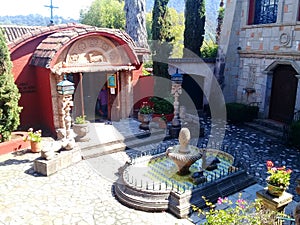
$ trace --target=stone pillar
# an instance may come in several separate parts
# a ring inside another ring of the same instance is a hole
[[[174,97],[174,117],[172,121],[172,126],[170,131],[172,138],[178,138],[179,132],[181,128],[181,124],[179,116],[179,97],[182,92],[182,89],[181,84],[180,84],[173,82],[172,81],[172,86],[171,93]]]
[[[282,196],[278,197],[275,197],[269,194],[268,193],[266,188],[256,192],[256,196],[257,198],[262,200],[262,203],[265,208],[270,210],[280,212],[284,212],[285,207],[291,202],[292,202],[293,195],[287,192],[284,192]],[[281,224],[282,224],[282,222],[278,223]]]
[[[58,140],[62,140],[62,144],[64,148],[69,150],[73,148],[75,143],[74,137],[72,136],[71,131],[71,123],[72,119],[70,113],[71,109],[73,105],[72,95],[59,95],[56,91],[57,100],[57,107],[56,112],[58,113],[53,116],[56,116],[55,120],[56,120],[58,124],[58,128],[56,129],[57,133],[57,136]],[[55,75],[56,84],[63,80],[63,76]],[[56,86],[55,89],[56,90]]]

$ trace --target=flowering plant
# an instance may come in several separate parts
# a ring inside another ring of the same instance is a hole
[[[139,111],[141,114],[152,114],[154,111],[152,107],[150,106],[148,102],[143,102],[143,103]]]
[[[273,224],[277,224],[278,220],[277,217],[287,218],[288,216],[286,214],[264,208],[261,201],[257,199],[252,202],[248,202],[242,198],[240,193],[238,199],[234,203],[227,197],[223,198],[219,197],[217,201],[217,206],[210,202],[204,197],[202,197],[205,201],[206,205],[209,209],[201,209],[196,206],[192,205],[192,210],[198,212],[198,215],[205,215],[205,221],[200,224],[209,225],[222,225],[249,224],[266,225]]]
[[[42,140],[42,131],[40,130],[38,130],[34,132],[33,129],[34,128],[29,128],[28,131],[27,135],[24,140],[25,141],[41,142]]]
[[[267,178],[267,182],[272,185],[277,186],[281,188],[286,188],[289,186],[290,182],[290,175],[292,171],[291,169],[286,169],[286,167],[285,166],[279,167],[275,167],[273,162],[271,161],[267,161],[267,165],[268,173],[271,175]]]

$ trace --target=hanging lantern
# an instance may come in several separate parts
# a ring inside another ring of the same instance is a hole
[[[64,75],[64,79],[60,82],[57,85],[57,92],[61,95],[73,95],[75,90],[74,83],[71,82],[67,80],[66,75]]]

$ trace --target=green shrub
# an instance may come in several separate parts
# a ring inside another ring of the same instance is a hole
[[[12,64],[8,47],[7,47],[5,39],[1,29],[0,32],[0,142],[6,141],[10,139],[11,133],[12,131],[16,130],[20,123],[20,117],[21,108],[18,104],[20,98],[20,94],[18,89],[14,82],[14,78],[12,72],[11,73]]]
[[[299,140],[300,134],[300,120],[296,122],[294,122],[291,124],[290,137],[290,141],[292,145],[298,147],[296,148],[300,148],[300,138]]]
[[[251,106],[241,103],[227,103],[226,105],[227,115],[227,119],[229,122],[236,123],[240,123],[248,121],[252,121],[254,119],[258,117],[258,113],[259,109],[257,106]]]
[[[165,99],[164,99],[157,97],[153,97],[149,100],[154,104],[154,113],[159,114],[170,114],[174,112],[174,108],[172,103]]]

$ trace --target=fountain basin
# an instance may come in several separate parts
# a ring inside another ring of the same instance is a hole
[[[193,183],[190,175],[181,176],[177,174],[177,168],[172,159],[166,157],[165,153],[153,156],[141,157],[130,163],[126,163],[119,171],[120,175],[118,180],[115,184],[115,190],[116,198],[125,205],[139,210],[155,212],[160,211],[168,211],[180,218],[186,218],[191,211],[191,205],[196,205],[201,208],[205,206],[205,203],[201,196],[204,196],[212,202],[216,201],[218,197],[224,197],[237,192],[257,182],[243,170],[232,166],[234,157],[222,151],[213,149],[207,149],[207,156],[212,155],[218,157],[221,162],[217,170],[211,171],[204,171],[207,181],[197,185]],[[191,174],[198,171],[201,164],[201,159],[195,162],[190,168]]]

